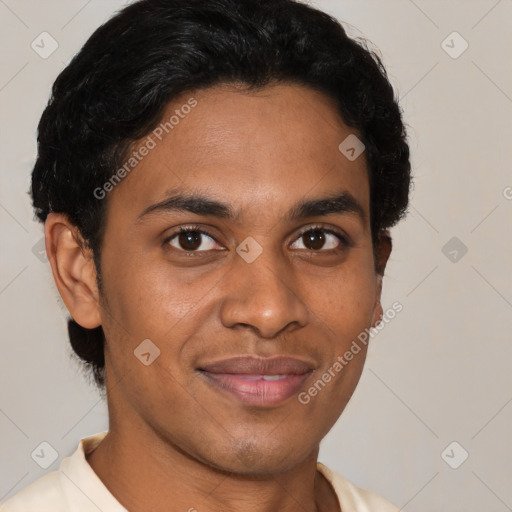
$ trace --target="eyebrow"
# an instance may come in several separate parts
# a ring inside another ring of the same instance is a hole
[[[137,217],[136,223],[141,222],[145,217],[164,212],[189,212],[197,215],[214,217],[232,221],[240,219],[240,212],[233,209],[230,205],[198,194],[173,192],[167,198],[144,209]],[[317,199],[303,200],[294,205],[284,216],[285,221],[290,221],[312,217],[325,216],[332,214],[355,214],[365,225],[367,216],[363,207],[351,193],[344,191],[336,195]]]

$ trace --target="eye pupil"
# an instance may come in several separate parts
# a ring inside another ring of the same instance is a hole
[[[179,238],[179,244],[183,249],[192,251],[198,248],[201,244],[201,234],[197,231],[190,231],[188,232],[184,232],[180,233]]]
[[[304,245],[308,248],[312,249],[317,250],[322,248],[325,242],[325,236],[322,230],[317,229],[309,231],[303,235],[303,239]]]

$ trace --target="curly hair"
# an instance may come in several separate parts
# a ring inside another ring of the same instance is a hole
[[[167,104],[182,93],[223,83],[242,83],[249,89],[257,89],[276,81],[307,86],[325,94],[334,101],[345,124],[356,129],[365,145],[370,189],[370,220],[373,242],[404,216],[408,205],[411,176],[407,136],[400,109],[381,59],[362,38],[351,39],[337,20],[327,14],[295,0],[139,0],[125,8],[96,30],[54,83],[51,97],[38,125],[38,156],[32,173],[31,196],[36,217],[43,223],[50,212],[64,213],[77,228],[93,255],[101,291],[100,255],[105,223],[107,201],[98,199],[93,191],[105,183],[122,162],[132,144],[149,133],[158,123]],[[68,332],[73,350],[93,376],[100,390],[105,388],[104,334],[102,328],[85,329],[69,317]]]

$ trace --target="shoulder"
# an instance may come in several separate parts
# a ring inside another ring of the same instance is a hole
[[[11,498],[0,504],[0,512],[69,512],[72,505],[75,510],[97,510],[98,508],[84,492],[85,488],[90,496],[99,496],[98,502],[107,503],[109,510],[125,510],[118,505],[103,485],[86,461],[85,454],[96,447],[106,435],[106,431],[81,439],[73,454],[62,459],[58,470],[52,471],[44,475],[15,494]]]
[[[0,512],[66,512],[67,507],[60,483],[59,475],[58,471],[52,471],[30,484],[5,502],[0,505]]]
[[[337,495],[339,500],[341,509],[345,512],[399,512],[399,509],[384,498],[374,492],[359,488],[326,466],[321,463],[317,463],[317,468],[327,479],[331,484]]]

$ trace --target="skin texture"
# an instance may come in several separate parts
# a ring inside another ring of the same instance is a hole
[[[50,214],[46,223],[47,250],[56,283],[73,319],[86,328],[102,325],[106,336],[106,378],[110,425],[108,437],[87,457],[90,465],[117,499],[132,512],[196,509],[200,512],[247,510],[254,512],[340,510],[331,486],[315,469],[320,442],[339,417],[353,393],[362,371],[366,353],[364,349],[305,406],[294,396],[272,407],[250,407],[209,383],[196,369],[208,362],[241,355],[292,356],[310,362],[315,368],[300,391],[307,390],[350,346],[359,333],[378,322],[383,312],[380,303],[382,276],[376,272],[369,220],[369,186],[364,154],[350,162],[337,148],[353,130],[344,124],[330,99],[301,85],[274,84],[255,93],[229,84],[185,94],[167,107],[164,120],[193,96],[198,103],[104,200],[109,200],[102,258],[103,294],[99,293],[90,252],[80,248],[80,235],[63,214]],[[182,211],[159,211],[136,219],[147,208],[179,190],[224,202],[239,214],[234,220]],[[364,218],[351,211],[291,220],[285,215],[299,201],[329,197],[348,191],[362,206]],[[201,237],[200,254],[180,248],[178,238],[165,242],[182,226],[192,225],[210,233]],[[312,248],[300,233],[319,224],[350,238],[348,247],[334,235],[323,232],[326,241]],[[160,349],[160,356],[146,367],[133,353],[144,339],[149,339]],[[235,250],[250,235],[262,248],[261,256],[249,264]],[[377,250],[379,265],[384,268],[392,246],[387,238]]]

